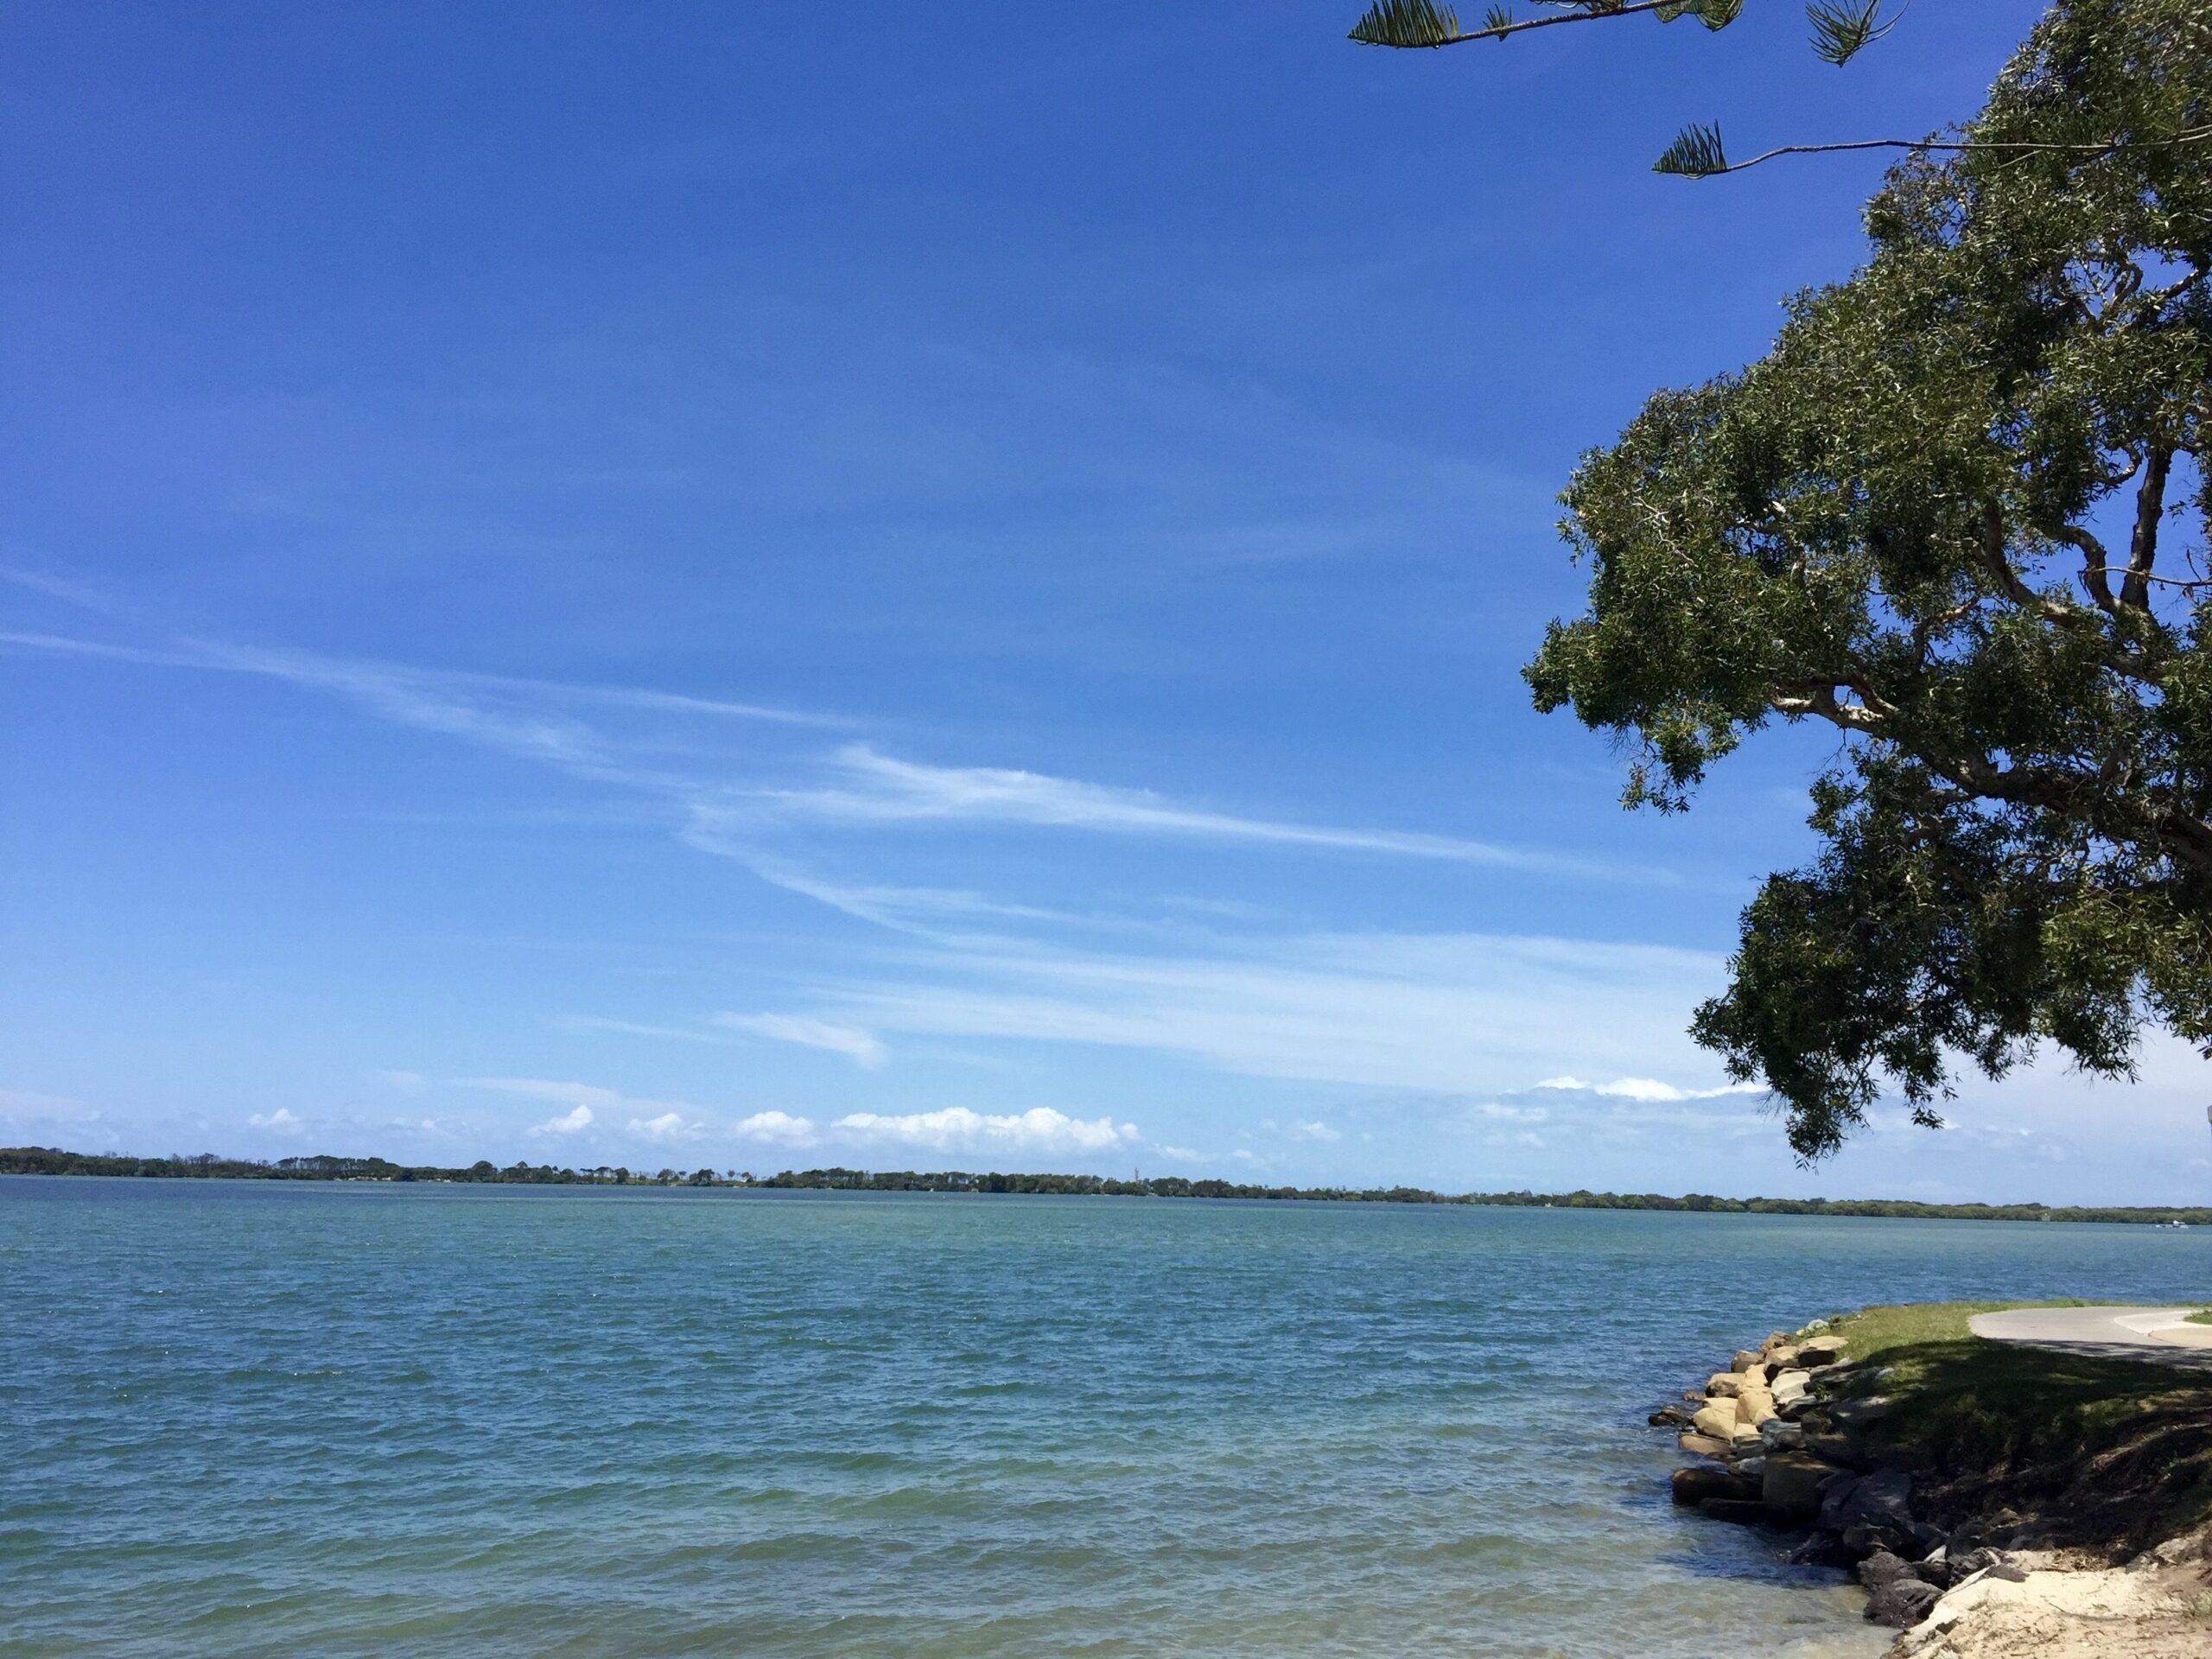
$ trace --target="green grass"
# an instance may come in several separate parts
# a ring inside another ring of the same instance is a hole
[[[2207,1308],[2188,1315],[2185,1322],[2200,1325],[2212,1325],[2212,1308]]]
[[[2079,1299],[2025,1302],[1956,1302],[1872,1306],[1831,1321],[1831,1332],[1847,1339],[1848,1357],[1855,1361],[1872,1361],[1887,1354],[1895,1363],[1897,1350],[1919,1348],[1928,1344],[1972,1340],[1967,1321],[1974,1315],[2022,1307],[2063,1307],[2095,1305]]]
[[[2105,1547],[2124,1554],[2212,1518],[2212,1374],[1980,1340],[1967,1327],[1972,1315],[2015,1306],[2085,1306],[2079,1300],[2036,1303],[1958,1303],[1870,1307],[1832,1322],[1854,1365],[1839,1382],[1843,1393],[1891,1395],[1898,1404],[1874,1429],[1876,1448],[1918,1471],[1941,1522],[2040,1522],[2050,1527],[2056,1542]]]

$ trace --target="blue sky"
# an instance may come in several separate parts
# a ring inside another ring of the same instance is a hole
[[[2036,8],[2010,0],[1922,0],[1896,36],[1840,74],[1807,53],[1796,7],[1760,3],[1726,35],[1631,22],[1417,56],[1352,48],[1343,4],[1040,8],[737,9],[654,5],[5,6],[0,302],[0,1135],[70,1146],[773,1168],[802,1162],[1165,1171],[1292,1180],[2101,1198],[2200,1198],[2209,1179],[2197,1060],[2153,1045],[2140,1087],[2091,1086],[2054,1068],[1965,1091],[1947,1134],[1880,1129],[1818,1173],[1796,1172],[1774,1124],[1681,1034],[1760,873],[1803,855],[1802,786],[1825,744],[1781,732],[1728,767],[1687,818],[1623,814],[1605,744],[1529,708],[1517,669],[1579,586],[1551,526],[1566,471],[1660,385],[1694,381],[1758,353],[1790,289],[1847,273],[1878,161],[1824,158],[1694,186],[1646,169],[1684,119],[1719,118],[1735,146],[1923,130],[1969,111]]]

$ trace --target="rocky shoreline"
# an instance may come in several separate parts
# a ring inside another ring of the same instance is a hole
[[[2202,1530],[2161,1542],[2120,1566],[2045,1548],[2035,1525],[1940,1524],[1916,1487],[1916,1456],[1887,1441],[1879,1430],[1903,1402],[1883,1389],[1893,1381],[1887,1369],[1853,1363],[1847,1333],[1817,1319],[1796,1333],[1774,1332],[1680,1400],[1650,1414],[1651,1424],[1680,1430],[1679,1446],[1700,1460],[1674,1471],[1673,1500],[1717,1521],[1770,1528],[1794,1540],[1788,1560],[1847,1569],[1867,1591],[1866,1618],[1903,1631],[1891,1651],[1895,1659],[2011,1659],[2011,1656],[2212,1656],[2212,1535]]]

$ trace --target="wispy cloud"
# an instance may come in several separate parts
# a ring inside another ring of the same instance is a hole
[[[254,647],[194,639],[152,647],[50,633],[0,630],[0,647],[137,664],[255,676],[348,696],[371,710],[401,722],[462,737],[505,736],[498,727],[476,725],[463,705],[478,699],[531,700],[830,729],[849,728],[857,722],[846,715],[632,686],[611,685],[414,665],[367,658],[346,658],[298,649]],[[67,587],[56,582],[45,590],[60,594]]]
[[[251,1115],[247,1121],[251,1128],[288,1135],[298,1135],[307,1128],[306,1122],[286,1108],[280,1108],[272,1113]]]
[[[1014,1115],[987,1115],[963,1107],[902,1115],[849,1114],[836,1121],[835,1128],[858,1137],[943,1151],[1012,1151],[1026,1153],[1096,1153],[1138,1140],[1136,1126],[1108,1119],[1079,1120],[1050,1108],[1039,1107]]]
[[[717,1026],[779,1041],[843,1055],[865,1069],[880,1069],[889,1057],[882,1043],[868,1031],[856,1027],[840,1025],[809,1017],[771,1013],[753,1014],[724,1013],[714,1016]]]
[[[1307,935],[1178,954],[1088,950],[1068,944],[917,949],[893,956],[893,972],[813,986],[817,1005],[874,1033],[1054,1042],[1139,1049],[1175,1055],[1244,1075],[1415,1090],[1449,1096],[1512,1093],[1572,1058],[1625,1071],[1659,1059],[1692,1068],[1700,1058],[1684,1032],[1687,1006],[1726,974],[1719,957],[1676,949],[1496,935]]]
[[[847,823],[1007,823],[1115,834],[1270,844],[1302,849],[1379,854],[1588,876],[1611,873],[1549,854],[1439,834],[1295,823],[1190,806],[1149,791],[1112,786],[1027,771],[996,767],[934,766],[890,757],[864,744],[849,744],[836,751],[833,764],[845,781],[831,787],[759,790],[751,796],[781,816]]]

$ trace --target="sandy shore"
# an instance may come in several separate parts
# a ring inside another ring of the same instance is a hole
[[[2170,1542],[2121,1567],[2069,1567],[2060,1558],[2022,1551],[2009,1557],[2009,1564],[2024,1573],[2020,1579],[1980,1574],[1945,1593],[1925,1622],[1902,1635],[1891,1649],[1891,1659],[2206,1659],[2212,1655],[2212,1567],[2206,1560],[2210,1532]]]

